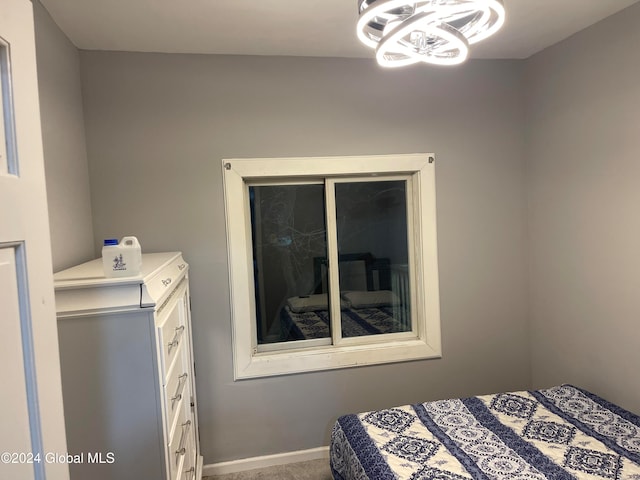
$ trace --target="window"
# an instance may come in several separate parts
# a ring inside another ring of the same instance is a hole
[[[434,156],[426,154],[376,156],[223,160],[233,328],[234,371],[236,379],[440,357],[440,337],[435,202]]]
[[[0,175],[5,174],[18,175],[18,166],[16,148],[13,102],[13,96],[11,80],[11,62],[9,45],[0,37]]]

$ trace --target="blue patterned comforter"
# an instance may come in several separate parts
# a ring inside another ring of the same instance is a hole
[[[340,417],[333,428],[330,451],[331,469],[335,480],[379,480],[396,479],[419,480],[532,480],[549,478],[560,480],[640,480],[640,417],[616,406],[587,391],[568,385],[543,390],[515,392],[432,402]]]

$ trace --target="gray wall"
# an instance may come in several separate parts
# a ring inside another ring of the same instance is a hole
[[[94,242],[91,211],[89,181],[81,91],[79,52],[61,31],[39,2],[33,1],[34,14],[42,131],[53,262],[54,272],[94,258]]]
[[[191,265],[193,320],[202,447],[205,464],[327,445],[332,424],[339,414],[439,398],[526,388],[531,384],[526,312],[524,146],[524,108],[521,61],[474,61],[455,69],[417,67],[394,71],[380,69],[373,60],[138,54],[110,52],[81,52],[81,69],[96,247],[104,236],[138,235],[144,251],[181,250]],[[222,158],[436,152],[436,158],[443,359],[366,367],[234,382],[232,373],[231,328],[221,166]]]
[[[531,58],[527,63],[528,149],[527,175],[530,258],[530,310],[533,380],[534,387],[567,382],[578,384],[635,411],[640,411],[640,334],[640,214],[640,56],[637,51],[640,46],[640,3]]]

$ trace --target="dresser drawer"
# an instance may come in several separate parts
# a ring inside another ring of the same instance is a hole
[[[183,466],[181,470],[182,477],[180,477],[180,480],[196,480],[196,452],[193,435],[189,435],[186,442],[186,451]]]
[[[197,466],[197,427],[196,429],[194,410],[190,402],[186,398],[181,407],[184,411],[185,417],[187,421],[191,420],[191,428],[185,433],[186,437],[185,446],[186,444],[186,449],[184,463],[182,470],[182,480],[195,480],[195,474]]]
[[[190,417],[188,420],[185,408],[179,408],[178,415],[178,422],[172,436],[168,449],[168,456],[170,471],[170,479],[177,480],[182,478],[183,468],[189,447],[189,441],[193,431],[193,423]]]
[[[182,407],[183,404],[190,404],[190,396],[191,396],[189,370],[188,354],[187,349],[188,345],[179,345],[176,354],[176,358],[167,375],[166,385],[163,387],[165,396],[165,403],[166,407],[165,411],[168,430],[170,434],[175,431],[175,425],[177,421],[178,412]]]
[[[167,312],[163,312],[162,320],[159,326],[159,337],[161,344],[161,358],[163,385],[166,385],[167,375],[178,355],[179,348],[183,341],[186,337],[185,333],[186,327],[184,321],[185,316],[182,310],[184,307],[181,301],[172,303]]]

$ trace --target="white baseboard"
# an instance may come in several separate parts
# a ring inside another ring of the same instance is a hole
[[[211,464],[204,465],[202,472],[204,477],[208,476],[232,473],[267,467],[320,459],[329,459],[329,446],[310,449],[249,458]]]

